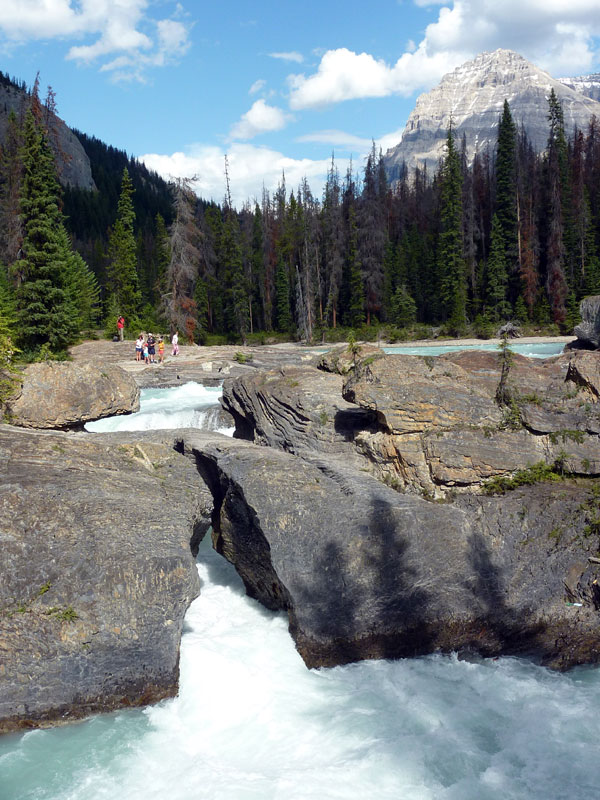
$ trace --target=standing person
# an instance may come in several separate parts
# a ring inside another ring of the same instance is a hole
[[[147,341],[144,341],[143,348],[143,359],[146,365],[149,363],[149,357],[148,346]]]
[[[152,333],[149,333],[147,339],[149,359],[150,359],[150,363],[155,363],[155,349],[156,341]]]
[[[175,332],[171,337],[172,349],[172,355],[174,356],[178,355],[179,351],[178,338],[178,334],[176,330]]]
[[[162,336],[160,336],[158,342],[158,350],[159,362],[161,365],[164,361],[164,352],[165,348],[164,341]]]
[[[135,344],[135,357],[138,362],[142,360],[142,355],[144,343],[144,336],[141,332]]]
[[[119,338],[120,342],[124,340],[124,330],[125,322],[124,318],[121,314],[118,318],[117,322],[117,326]]]

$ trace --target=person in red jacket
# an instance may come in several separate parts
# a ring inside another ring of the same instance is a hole
[[[117,326],[119,338],[120,341],[123,341],[124,337],[124,328],[125,322],[124,318],[121,314],[118,318],[117,322]]]

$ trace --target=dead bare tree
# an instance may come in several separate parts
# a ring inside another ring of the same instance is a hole
[[[162,297],[162,310],[169,324],[171,333],[178,329],[192,343],[197,325],[197,313],[194,292],[200,266],[202,233],[198,225],[196,215],[197,198],[191,187],[197,176],[186,178],[177,178],[171,184],[175,210],[175,218],[170,228],[171,259],[166,274],[166,291]]]

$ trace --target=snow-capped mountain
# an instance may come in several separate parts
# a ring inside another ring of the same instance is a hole
[[[553,88],[562,105],[567,133],[576,127],[585,130],[592,115],[600,116],[600,102],[583,92],[584,84],[593,83],[597,77],[557,80],[513,51],[500,49],[493,52],[484,52],[445,76],[437,87],[419,97],[415,107],[408,120],[400,144],[386,152],[385,161],[389,179],[398,179],[403,162],[409,168],[426,165],[431,174],[437,170],[440,159],[444,154],[447,131],[452,121],[459,145],[465,135],[468,157],[471,161],[476,151],[483,153],[487,150],[493,155],[496,144],[498,123],[505,99],[509,102],[513,119],[517,125],[523,125],[534,148],[540,152],[546,147],[548,136],[548,98]],[[587,85],[586,90],[592,91],[593,87]],[[596,82],[600,93],[600,81]]]

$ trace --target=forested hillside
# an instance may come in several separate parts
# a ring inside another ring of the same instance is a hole
[[[314,196],[306,182],[289,192],[283,180],[273,198],[265,194],[260,205],[237,212],[227,204],[194,212],[195,198],[183,185],[178,188],[177,215],[173,230],[194,248],[186,261],[174,255],[166,277],[170,322],[197,338],[207,331],[245,336],[252,331],[281,331],[312,340],[340,325],[360,328],[365,337],[377,322],[399,329],[419,322],[443,327],[449,335],[471,332],[485,336],[497,329],[498,323],[513,318],[542,325],[552,324],[569,333],[578,319],[578,301],[585,295],[600,292],[600,123],[593,117],[587,129],[566,140],[561,105],[551,93],[548,109],[548,148],[544,155],[536,154],[505,103],[495,152],[476,156],[468,168],[463,145],[448,131],[445,160],[436,176],[419,170],[406,173],[392,191],[387,185],[382,156],[373,148],[359,177],[351,169],[341,178],[333,161],[321,199]]]
[[[213,335],[237,341],[272,332],[309,341],[336,336],[341,325],[354,330],[356,337],[369,337],[383,324],[395,338],[416,325],[439,326],[449,335],[469,333],[488,337],[504,320],[517,319],[570,332],[577,317],[578,302],[585,294],[600,293],[600,123],[593,117],[587,129],[566,138],[561,105],[552,92],[548,108],[548,147],[544,155],[536,154],[505,103],[495,151],[477,155],[468,167],[464,144],[448,131],[445,157],[436,175],[418,169],[405,173],[392,190],[387,183],[382,155],[373,148],[358,173],[352,167],[341,177],[333,158],[321,196],[317,198],[305,180],[299,187],[286,186],[284,176],[273,196],[264,191],[261,202],[236,210],[230,202],[226,161],[223,206],[198,200],[185,179],[169,185],[127,154],[84,134],[78,134],[91,163],[96,190],[61,189],[57,181],[42,104],[35,95],[23,126],[13,116],[0,156],[0,306],[3,322],[20,348],[31,352],[62,349],[84,329],[103,324],[110,336],[118,314],[124,314],[131,335],[139,328],[179,331],[191,341],[203,342]],[[76,258],[78,268],[64,266]]]

